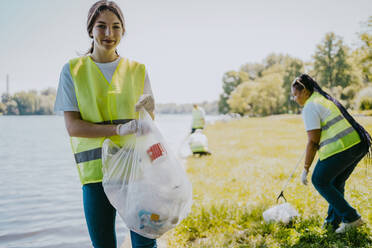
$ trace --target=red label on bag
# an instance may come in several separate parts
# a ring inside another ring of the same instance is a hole
[[[163,146],[159,143],[152,145],[147,151],[148,154],[152,162],[158,158],[163,156],[167,153],[166,152]]]

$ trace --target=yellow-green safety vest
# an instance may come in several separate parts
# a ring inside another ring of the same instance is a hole
[[[313,102],[321,105],[327,109],[329,109],[331,113],[326,119],[321,122],[321,134],[318,153],[319,153],[319,159],[323,160],[333,155],[341,152],[359,143],[361,140],[357,132],[351,125],[344,117],[341,112],[335,104],[317,92],[313,92],[311,96],[305,103],[305,105]]]
[[[193,108],[195,109],[192,110],[192,128],[196,128],[195,129],[199,128],[203,128],[204,126],[204,116],[202,110]]]
[[[69,62],[71,75],[73,80],[76,96],[80,113],[83,120],[97,124],[122,124],[134,119],[138,119],[138,112],[135,112],[135,105],[140,96],[143,92],[145,75],[145,65],[121,57],[110,84],[106,79],[98,67],[89,56],[74,58]],[[101,150],[103,141],[108,137],[116,144],[120,146],[133,141],[133,135],[117,136],[93,138],[70,137],[71,145],[75,158],[81,183],[84,185],[90,183],[101,182],[103,177],[102,170]]]

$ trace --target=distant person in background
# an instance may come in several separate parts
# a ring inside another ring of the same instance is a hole
[[[193,105],[192,116],[192,124],[191,133],[194,133],[196,129],[203,129],[205,124],[205,113],[203,108],[198,106],[199,105],[195,104]]]
[[[318,84],[309,75],[303,74],[293,81],[291,88],[294,99],[300,106],[304,106],[302,112],[304,122],[308,137],[304,170],[301,176],[301,180],[303,184],[307,185],[307,176],[315,155],[318,150],[319,159],[312,174],[312,182],[317,191],[322,195],[329,204],[328,215],[325,220],[324,227],[330,226],[338,233],[343,233],[349,228],[359,226],[363,224],[361,217],[356,210],[344,198],[345,183],[359,162],[369,151],[371,143],[371,138],[367,131],[358,123],[354,119],[338,101],[322,90]]]
[[[203,133],[201,129],[196,129],[194,133],[191,134],[189,138],[189,142],[188,142],[193,155],[201,155],[199,156],[207,155],[211,155],[210,151],[208,149],[208,142],[207,138]]]
[[[102,169],[101,150],[104,139],[109,138],[116,144],[120,146],[126,143],[131,134],[135,133],[137,128],[138,110],[143,107],[153,116],[154,106],[154,101],[148,76],[144,65],[126,58],[120,57],[116,49],[125,33],[125,24],[122,12],[114,1],[98,1],[89,9],[87,24],[87,32],[92,41],[91,47],[88,53],[84,56],[72,59],[64,66],[61,73],[55,105],[55,111],[63,111],[66,127],[71,139],[71,145],[75,158],[82,186],[84,211],[90,237],[94,248],[117,248],[115,226],[116,210],[110,203],[105,194],[102,184]],[[152,248],[157,247],[155,239],[149,239],[131,231],[132,247]]]

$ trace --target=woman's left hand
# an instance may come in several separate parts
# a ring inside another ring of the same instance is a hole
[[[141,95],[138,101],[135,106],[135,110],[138,111],[142,108],[140,107],[144,107],[144,108],[148,113],[152,113],[154,110],[154,100],[152,95],[150,94],[145,94]]]
[[[301,175],[301,180],[302,184],[307,185],[308,183],[307,177],[308,173],[308,170],[304,169]]]

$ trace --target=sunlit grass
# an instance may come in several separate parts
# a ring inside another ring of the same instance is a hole
[[[301,172],[303,163],[301,163],[294,177],[285,191],[285,198],[300,212],[302,216],[288,226],[277,224],[267,224],[263,222],[262,212],[271,206],[276,204],[276,198],[300,157],[304,151],[306,142],[306,135],[301,117],[292,115],[282,115],[263,118],[245,118],[225,123],[219,122],[207,127],[205,133],[208,137],[212,156],[199,158],[188,158],[186,165],[186,170],[193,185],[194,203],[191,214],[178,227],[165,235],[169,247],[372,247],[371,231],[369,225],[342,235],[320,229],[327,210],[327,203],[316,191],[312,185],[303,186],[298,179]],[[371,183],[366,174],[366,167],[361,163],[355,170],[348,182],[346,188],[346,199],[355,207],[367,223],[372,223],[372,212]],[[372,132],[372,118],[360,118],[360,122]]]

